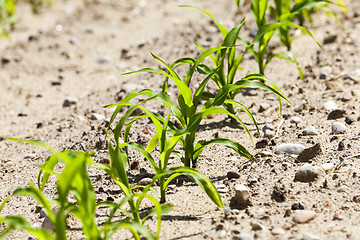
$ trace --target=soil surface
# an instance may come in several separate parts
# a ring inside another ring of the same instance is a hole
[[[220,191],[227,215],[223,216],[222,211],[209,200],[199,187],[188,181],[175,185],[168,194],[168,202],[174,204],[174,210],[163,216],[160,239],[360,239],[360,157],[360,1],[347,0],[347,14],[335,9],[345,28],[334,19],[321,12],[312,15],[314,19],[312,32],[325,51],[320,50],[311,38],[296,31],[292,49],[304,72],[304,80],[300,80],[295,64],[282,60],[273,60],[266,70],[266,75],[279,86],[292,104],[284,103],[281,115],[278,101],[275,95],[259,90],[243,90],[237,99],[253,112],[259,124],[260,138],[250,120],[244,113],[237,113],[247,124],[254,138],[254,143],[239,125],[220,115],[205,119],[197,135],[198,139],[209,140],[216,137],[229,138],[239,142],[258,158],[256,162],[250,162],[228,149],[215,145],[208,147],[199,158],[197,169],[210,178]],[[208,11],[229,30],[245,16],[247,21],[239,34],[246,39],[256,26],[247,5],[240,15],[232,0],[186,0],[182,1],[166,0],[99,0],[94,1],[60,1],[49,9],[43,9],[39,15],[33,15],[28,6],[20,5],[18,11],[19,20],[15,30],[10,33],[11,41],[1,39],[0,104],[0,135],[38,139],[59,150],[66,149],[84,150],[99,149],[93,158],[97,163],[108,160],[104,130],[113,109],[102,109],[103,105],[115,103],[125,94],[147,88],[160,92],[163,77],[155,74],[138,74],[123,77],[123,73],[145,67],[159,67],[149,53],[153,52],[169,64],[181,57],[197,57],[200,52],[192,42],[213,48],[221,43],[221,35],[207,16],[193,9],[176,7],[178,3],[197,6]],[[11,195],[14,190],[36,181],[39,167],[50,153],[34,146],[1,140],[0,145],[0,201]],[[0,215],[16,214],[25,216],[34,226],[40,226],[43,221],[36,207],[37,203],[29,197],[19,197],[8,202]],[[112,199],[117,202],[123,197],[119,189],[103,172],[88,168],[99,200]],[[146,120],[136,123],[130,139],[146,144],[156,129]],[[312,149],[303,157],[279,152],[278,146],[283,143],[301,144],[306,148],[321,146],[319,151]],[[130,171],[132,184],[137,184],[143,171],[151,173],[150,165],[134,152],[131,159],[139,161],[139,167]],[[237,183],[246,186],[250,194],[250,202],[244,207],[233,202]],[[247,54],[241,66],[245,69],[238,72],[238,80],[258,67],[253,59]],[[69,239],[83,239],[78,221],[69,219]],[[313,177],[298,177],[299,169],[304,166],[315,172]],[[27,239],[30,234],[21,231],[10,234],[6,239]],[[341,133],[332,133],[332,125],[335,121],[344,124],[347,129]],[[54,178],[45,190],[49,196],[54,196]],[[310,126],[316,127],[316,135],[307,135],[302,131]],[[284,50],[276,39],[271,45],[274,51]],[[314,219],[300,223],[298,213]],[[99,213],[99,224],[107,213],[102,209]],[[68,97],[76,98],[74,103],[63,104]],[[181,165],[177,158],[172,158],[170,165]],[[238,178],[228,179],[229,172],[235,172]],[[124,239],[121,231],[112,239]],[[152,109],[161,110],[161,104],[153,104]],[[170,87],[169,93],[175,96],[176,88]],[[149,220],[149,228],[154,228],[155,220]]]

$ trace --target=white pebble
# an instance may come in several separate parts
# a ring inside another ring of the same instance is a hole
[[[240,184],[237,184],[235,187],[235,200],[242,205],[247,205],[249,201],[250,195],[249,189],[244,185]]]
[[[304,136],[315,135],[317,135],[318,134],[317,129],[313,126],[309,126],[305,128],[302,133]]]
[[[337,104],[332,100],[329,100],[331,101],[326,101],[328,102],[324,103],[324,109],[328,111],[330,111],[334,110],[338,108]]]
[[[275,152],[276,154],[283,153],[294,154],[298,154],[304,150],[306,148],[301,144],[287,143],[283,143],[276,147]]]
[[[5,168],[12,168],[14,165],[14,163],[10,161],[8,163],[7,161],[4,165]]]
[[[345,132],[347,128],[346,127],[343,123],[338,122],[334,122],[332,125],[332,133],[335,134],[339,134]]]
[[[321,167],[325,172],[329,172],[329,171],[333,170],[334,166],[334,164],[332,163],[325,163],[321,165]]]
[[[290,119],[290,123],[296,123],[296,124],[301,122],[301,118],[297,116],[295,116]]]

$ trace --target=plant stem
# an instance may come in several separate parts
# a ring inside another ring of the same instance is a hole
[[[163,176],[159,179],[160,185],[160,190],[161,196],[160,203],[164,203],[166,202],[166,198],[165,191],[166,190],[164,185],[165,183],[165,176]]]

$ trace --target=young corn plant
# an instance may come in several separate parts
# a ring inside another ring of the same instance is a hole
[[[7,26],[10,26],[12,30],[13,29],[16,21],[15,12],[15,4],[14,0],[1,0],[0,3],[0,37],[8,38],[8,35]]]
[[[300,25],[303,25],[305,18],[312,26],[312,20],[310,14],[313,10],[322,9],[328,14],[332,16],[342,25],[341,21],[336,15],[327,5],[332,4],[339,6],[344,7],[341,2],[335,3],[331,1],[325,0],[296,0],[294,4],[294,0],[274,0],[274,5],[269,7],[270,15],[278,22],[293,22],[295,18],[299,19]],[[285,26],[279,28],[278,33],[280,39],[285,47],[286,45],[288,52],[291,48],[292,39],[290,35],[290,27]]]
[[[209,12],[192,6],[184,5],[180,5],[180,7],[188,7],[196,9],[204,13],[212,19],[220,31],[224,39],[221,45],[222,48],[217,49],[215,57],[211,55],[207,56],[211,59],[213,66],[209,66],[202,63],[197,65],[196,69],[200,74],[211,75],[211,79],[215,82],[219,89],[220,89],[226,85],[235,83],[236,73],[240,69],[240,64],[245,54],[252,50],[252,45],[243,41],[242,46],[245,42],[245,50],[238,56],[236,56],[238,46],[236,46],[236,42],[240,40],[238,36],[241,29],[245,22],[245,18],[236,26],[229,31],[218,22],[214,18]],[[251,74],[243,78],[243,80],[258,80],[269,83],[277,92],[281,93],[280,89],[262,74]],[[184,63],[194,64],[196,60],[189,58],[180,59],[170,66],[175,68]],[[236,104],[228,103],[223,103],[224,106],[230,113],[235,114],[234,105]],[[234,101],[239,89],[228,92],[227,99]],[[194,44],[205,53],[207,51],[203,47],[196,43]],[[188,71],[187,80],[192,77],[192,71]],[[207,97],[214,97],[214,94],[206,93]],[[281,101],[279,97],[279,102],[281,107]],[[168,84],[166,80],[164,84]]]
[[[300,78],[303,79],[303,74],[298,62],[295,57],[292,53],[288,51],[284,51],[276,53],[270,53],[268,50],[269,43],[275,33],[278,33],[279,37],[286,47],[290,48],[291,41],[289,40],[288,31],[289,28],[295,28],[299,29],[304,33],[311,37],[317,44],[321,48],[320,44],[316,41],[314,37],[309,30],[304,27],[296,25],[289,20],[290,19],[285,17],[277,19],[282,21],[281,22],[267,23],[266,16],[268,5],[268,0],[253,0],[251,3],[251,10],[255,19],[257,25],[258,31],[252,42],[247,44],[252,48],[249,48],[258,64],[258,70],[260,74],[265,74],[265,70],[268,64],[271,60],[275,58],[279,58],[287,60],[296,64],[299,72]],[[285,12],[283,16],[288,16]]]
[[[190,85],[194,73],[204,59],[213,53],[221,49],[225,49],[225,46],[220,46],[207,50],[196,59],[186,58],[177,61],[171,65],[166,64],[163,60],[153,54],[154,59],[164,67],[167,71],[161,69],[145,68],[128,74],[144,72],[158,73],[164,75],[167,81],[170,79],[176,84],[178,92],[177,104],[175,105],[170,98],[164,91],[159,94],[152,90],[146,89],[137,93],[131,93],[127,96],[119,103],[106,106],[104,107],[117,107],[111,118],[109,126],[123,107],[128,106],[130,107],[121,118],[114,129],[114,140],[117,146],[121,145],[119,140],[123,132],[123,141],[127,143],[131,126],[137,120],[145,117],[150,118],[156,129],[156,133],[150,141],[145,150],[140,145],[132,143],[128,143],[128,145],[142,152],[149,161],[151,165],[157,174],[163,175],[166,170],[179,175],[183,174],[192,178],[203,188],[208,195],[218,206],[222,206],[220,199],[216,190],[210,181],[198,172],[190,167],[195,167],[199,156],[205,147],[211,144],[220,144],[234,150],[242,156],[249,159],[254,160],[254,157],[240,144],[229,139],[222,139],[218,138],[207,141],[196,141],[196,133],[202,120],[207,116],[211,114],[224,114],[229,116],[238,121],[249,135],[251,137],[249,130],[239,117],[220,106],[227,104],[231,104],[244,110],[248,115],[257,127],[257,123],[248,109],[241,104],[231,99],[227,99],[229,92],[236,91],[243,87],[260,88],[273,92],[282,98],[286,99],[282,93],[271,87],[265,84],[260,82],[258,77],[252,76],[240,80],[233,84],[227,84],[220,88],[217,94],[210,94],[204,91],[205,87],[215,73],[216,72],[212,72],[203,79],[196,90],[192,93]],[[163,104],[170,110],[166,117],[153,113],[143,105],[150,100],[154,100]],[[177,155],[184,164],[185,168],[171,168],[167,170],[168,161],[171,154]],[[188,71],[185,80],[182,80],[174,68],[185,63],[193,63]],[[159,180],[161,195],[161,202],[165,202],[165,192],[168,181],[165,181],[165,176],[161,176]],[[152,158],[149,153],[153,150],[159,144],[160,154],[158,165]],[[130,120],[129,119],[133,111],[139,107],[144,113]],[[147,98],[138,104],[131,103],[130,100],[140,96]],[[200,98],[209,97],[209,95],[213,96],[200,107]],[[182,152],[174,149],[179,142],[182,146]],[[166,134],[170,134],[169,140]],[[163,87],[166,89],[167,83]],[[176,120],[172,120],[174,116]]]
[[[7,228],[0,233],[0,238],[6,236],[11,230],[21,229],[25,230],[39,239],[67,239],[66,234],[66,218],[68,214],[72,214],[82,222],[82,230],[87,239],[108,239],[119,229],[124,228],[131,231],[135,239],[140,239],[139,234],[148,239],[157,239],[159,235],[162,211],[168,211],[171,209],[170,205],[166,205],[160,206],[159,202],[152,196],[147,194],[150,186],[146,186],[142,192],[134,194],[127,183],[126,175],[119,176],[121,165],[123,161],[119,158],[113,159],[113,165],[116,165],[116,169],[112,166],[94,163],[89,153],[67,150],[58,152],[39,141],[8,138],[9,139],[15,141],[28,143],[42,147],[55,153],[47,158],[38,175],[38,187],[31,183],[29,187],[17,189],[10,198],[5,199],[0,206],[0,212],[8,201],[14,197],[27,195],[32,196],[45,211],[53,226],[54,233],[48,229],[42,228],[35,228],[24,218],[20,216],[12,216],[0,217],[0,222],[6,224]],[[108,172],[121,187],[125,195],[120,203],[108,202],[104,202],[96,203],[95,192],[87,172],[87,165],[93,165]],[[58,179],[56,184],[57,192],[57,198],[53,199],[46,196],[42,192],[50,175],[56,175]],[[104,206],[112,208],[110,215],[101,228],[98,225],[95,218],[96,214],[96,208]],[[141,202],[146,196],[154,203],[155,209],[151,210],[145,218],[141,221],[139,217],[139,207]],[[143,226],[143,222],[150,216],[156,215],[158,219],[158,233],[155,235]],[[113,221],[114,214],[118,211],[124,213],[128,218],[123,220]],[[66,165],[60,174],[55,173],[53,170],[58,163],[62,163]],[[70,194],[76,199],[75,203],[67,201]],[[129,203],[130,207],[130,211],[123,207],[124,203]],[[53,206],[58,206],[55,212]]]

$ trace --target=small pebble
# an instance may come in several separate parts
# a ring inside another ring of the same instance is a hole
[[[323,41],[324,46],[326,44],[330,44],[335,42],[337,38],[337,35],[336,34],[332,34],[328,33],[328,35],[327,33]]]
[[[349,191],[349,187],[345,185],[343,185],[341,186],[337,189],[338,194],[339,193],[344,193],[348,191]]]
[[[301,202],[294,202],[296,203],[292,204],[291,209],[294,210],[305,210],[307,208],[306,204],[305,204]]]
[[[252,230],[257,231],[259,231],[265,229],[265,228],[262,224],[257,222],[253,222],[252,224],[251,222]]]
[[[8,163],[7,161],[4,165],[4,167],[9,169],[10,168],[14,167],[14,163],[10,161]]]
[[[69,107],[71,105],[75,105],[78,101],[78,99],[77,98],[68,96],[69,97],[66,97],[63,103],[63,107]]]
[[[338,144],[338,149],[336,150],[340,151],[343,151],[345,148],[345,143],[342,141],[341,140]]]
[[[346,112],[344,109],[334,109],[336,110],[332,110],[328,115],[328,120],[333,120],[341,118],[345,116]]]
[[[139,185],[144,186],[151,184],[153,179],[149,178],[144,178],[139,181]]]
[[[242,233],[238,235],[233,239],[238,240],[254,240],[254,237],[252,235],[244,233]]]
[[[102,64],[110,62],[111,58],[108,56],[101,56],[103,57],[99,57],[97,61],[98,63]]]
[[[272,234],[277,236],[278,235],[284,235],[285,233],[284,229],[282,228],[277,227],[277,228],[272,229],[271,234],[272,232]]]
[[[317,129],[313,126],[309,126],[305,128],[302,133],[304,136],[318,135],[318,133]]]
[[[272,125],[268,123],[266,123],[262,129],[263,132],[266,132],[264,131],[268,129],[271,130],[275,130],[275,127]]]
[[[234,200],[241,205],[246,206],[249,202],[250,196],[250,192],[248,188],[245,185],[241,184],[236,184],[235,189],[235,193]]]
[[[294,111],[296,112],[300,112],[304,109],[304,105],[306,103],[303,101],[301,101],[301,102],[297,104],[294,108]]]
[[[40,211],[40,218],[43,218],[47,216],[46,211],[43,207]]]
[[[275,135],[274,131],[270,130],[271,129],[266,129],[264,132],[264,137],[270,139],[274,137]]]
[[[348,115],[350,116],[346,116],[345,121],[345,123],[349,124],[349,125],[356,121],[356,116],[354,115]]]
[[[232,171],[228,171],[230,172],[227,172],[227,176],[229,180],[232,179],[236,179],[240,178],[240,174],[236,172]]]
[[[334,168],[334,164],[332,163],[325,163],[321,165],[321,167],[325,172],[329,172],[333,170]]]
[[[262,103],[262,105],[261,103],[258,111],[261,112],[259,113],[266,111],[268,108],[269,110],[270,104],[266,103]]]
[[[74,37],[73,37],[68,41],[73,45],[77,45],[77,46],[81,44],[80,40]]]
[[[297,160],[301,162],[306,162],[311,159],[318,155],[320,152],[321,154],[321,145],[318,143],[313,146],[308,148],[307,148],[300,152],[298,156],[297,155]]]
[[[297,210],[293,215],[293,221],[296,223],[300,224],[307,223],[314,219],[316,217],[317,213],[311,210]]]
[[[325,103],[324,104],[324,109],[328,111],[330,111],[334,110],[338,108],[335,102],[331,100]]]
[[[221,230],[220,232],[219,230],[218,237],[220,239],[225,238],[227,236],[227,232],[225,230]]]
[[[283,143],[276,147],[275,152],[277,154],[283,153],[292,154],[298,154],[305,149],[303,145],[299,144],[289,143]]]
[[[290,119],[290,123],[296,123],[297,124],[301,122],[301,118],[297,116],[295,116]]]
[[[24,157],[24,159],[27,159],[36,157],[36,154],[26,154]]]
[[[351,92],[351,93],[353,96],[360,97],[360,90],[353,89]]]
[[[338,134],[343,133],[345,132],[347,128],[346,127],[343,123],[338,122],[334,122],[332,125],[332,134]]]
[[[305,164],[298,169],[295,174],[295,179],[296,181],[307,182],[311,182],[318,178],[322,173],[323,172],[322,168],[321,168],[317,166],[313,166],[310,164]]]
[[[333,219],[336,220],[343,220],[345,217],[343,215],[336,213],[335,212]]]
[[[104,120],[106,117],[104,115],[96,113],[92,113],[90,118],[92,119],[90,120]]]

